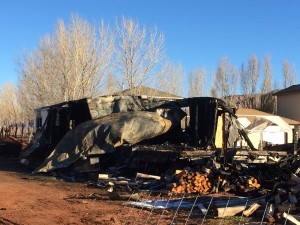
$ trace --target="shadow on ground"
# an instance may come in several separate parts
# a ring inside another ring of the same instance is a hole
[[[21,149],[21,144],[17,142],[12,141],[8,141],[6,140],[5,142],[1,142],[0,145],[0,170],[2,171],[6,171],[22,173],[30,174],[31,170],[31,169],[23,165],[19,162],[19,157]]]

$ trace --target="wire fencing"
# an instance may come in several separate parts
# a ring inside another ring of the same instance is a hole
[[[119,220],[122,224],[149,225],[154,225],[165,224],[176,225],[180,224],[185,225],[202,225],[206,224],[219,225],[237,224],[241,225],[246,224],[266,224],[270,222],[274,215],[270,214],[270,203],[264,202],[263,198],[236,197],[216,196],[202,196],[198,195],[192,196],[188,196],[184,194],[180,196],[171,194],[165,198],[162,192],[143,191],[133,200],[131,196],[128,199],[123,205],[118,214]],[[259,202],[260,206],[259,209],[250,216],[245,216],[244,213],[252,204]],[[290,224],[286,217],[281,219],[282,220],[276,221],[276,224]],[[287,210],[286,214],[289,214],[289,210]]]

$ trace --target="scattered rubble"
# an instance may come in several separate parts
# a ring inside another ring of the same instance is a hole
[[[221,218],[238,215],[242,217],[260,217],[261,221],[274,222],[279,222],[285,219],[298,225],[299,219],[296,215],[300,213],[299,205],[300,199],[300,156],[297,150],[273,149],[256,150],[231,109],[227,107],[223,101],[213,98],[194,98],[169,101],[155,101],[152,105],[150,100],[143,106],[141,98],[122,98],[122,107],[114,108],[114,101],[121,98],[112,98],[107,102],[104,97],[97,104],[102,105],[105,109],[100,116],[79,124],[73,129],[69,130],[53,149],[52,153],[39,166],[34,168],[34,173],[54,171],[55,174],[70,173],[75,177],[79,174],[94,177],[94,182],[89,182],[89,185],[106,190],[113,199],[122,198],[122,192],[130,193],[130,199],[125,206],[141,207],[143,209],[164,208],[175,208],[177,213],[178,208],[184,208],[190,210],[189,219],[195,207],[199,209],[204,221],[207,216]],[[30,156],[49,129],[46,123],[41,132],[30,147],[21,153],[22,160],[29,163]],[[130,201],[133,193],[147,191],[147,198],[139,196],[134,202]],[[236,144],[241,141],[246,142],[247,147]],[[134,107],[129,106],[134,102]]]

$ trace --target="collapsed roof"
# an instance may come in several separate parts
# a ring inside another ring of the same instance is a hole
[[[202,97],[171,100],[134,96],[102,96],[95,99],[85,99],[48,107],[48,118],[43,126],[27,149],[21,153],[21,158],[29,159],[37,152],[43,152],[45,161],[36,167],[34,172],[47,172],[72,165],[80,159],[88,159],[92,157],[100,157],[104,154],[116,152],[124,147],[134,148],[138,145],[145,145],[176,146],[172,149],[178,149],[182,152],[200,150],[205,152],[214,151],[218,158],[226,160],[228,148],[238,150],[237,141],[242,139],[246,141],[249,149],[255,150],[246,133],[242,128],[232,110],[226,106],[222,100],[209,97]],[[64,134],[56,142],[52,141],[57,132]],[[246,153],[246,160],[252,154],[244,151],[236,155],[243,157]],[[270,152],[264,152],[265,157],[273,154]],[[85,112],[85,117],[80,117],[81,112]],[[70,126],[71,121],[76,127]]]
[[[160,115],[155,112],[143,112],[139,111],[135,112],[129,112],[115,113],[93,120],[88,121],[79,125],[74,129],[69,131],[59,143],[51,154],[39,168],[33,172],[48,172],[60,168],[66,167],[77,160],[81,157],[85,157],[89,155],[97,155],[114,152],[116,148],[125,144],[133,145],[147,139],[153,138],[169,131],[174,125],[178,124],[185,114],[184,112],[177,109],[168,111],[167,115]]]

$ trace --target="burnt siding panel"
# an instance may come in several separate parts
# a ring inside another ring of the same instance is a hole
[[[190,122],[192,141],[192,145],[198,146],[202,148],[206,148],[210,145],[214,145],[214,143],[216,132],[217,118],[218,104],[216,100],[207,98],[202,99],[200,98],[194,98],[189,100],[190,102]]]

